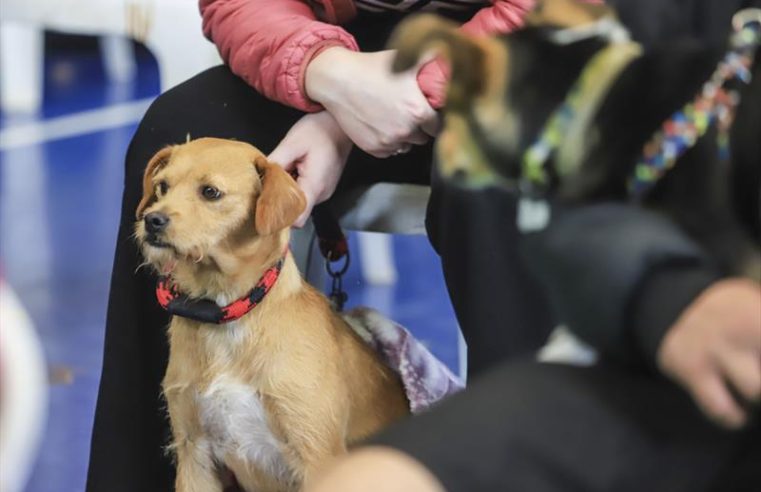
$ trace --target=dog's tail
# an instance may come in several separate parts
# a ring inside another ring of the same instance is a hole
[[[486,70],[487,54],[482,41],[471,38],[457,30],[457,24],[431,14],[425,14],[412,17],[401,24],[394,32],[389,42],[389,47],[398,51],[392,68],[396,72],[405,71],[420,63],[421,59],[436,55],[442,56],[450,65],[452,75],[447,94],[447,106],[452,109],[465,106],[475,97],[483,93],[486,89],[487,79],[483,76]]]

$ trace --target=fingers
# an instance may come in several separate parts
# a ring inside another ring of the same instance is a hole
[[[423,145],[427,143],[431,138],[419,128],[415,128],[406,139],[409,144],[418,145]]]
[[[298,161],[304,157],[304,153],[302,149],[289,143],[290,139],[286,137],[278,145],[266,158],[270,161],[276,163],[288,171],[292,171]]]
[[[761,361],[759,361],[758,354],[751,352],[746,352],[730,351],[732,352],[722,354],[717,361],[720,368],[725,377],[730,383],[744,399],[751,403],[758,403],[761,399]]]
[[[432,137],[436,137],[440,131],[442,125],[440,116],[434,110],[433,116],[420,123],[420,129],[426,134]]]
[[[711,371],[704,374],[692,388],[693,396],[700,407],[707,415],[721,425],[731,429],[737,429],[743,426],[746,421],[746,414],[733,397],[729,389],[718,372]]]
[[[414,105],[411,110],[415,130],[419,129],[424,133],[432,137],[436,136],[440,128],[439,116],[435,109],[431,106],[417,84],[416,78],[411,81],[415,86],[411,89],[416,95]]]
[[[314,207],[317,201],[317,191],[311,180],[299,177],[297,183],[304,193],[306,200],[306,205],[304,210],[294,223],[294,227],[303,227],[309,218]]]

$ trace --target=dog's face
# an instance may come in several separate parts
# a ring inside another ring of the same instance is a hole
[[[150,161],[145,171],[143,183],[143,196],[137,209],[136,235],[146,260],[160,271],[170,269],[178,262],[200,262],[203,258],[212,261],[221,256],[235,254],[260,239],[274,236],[290,226],[305,208],[305,198],[293,179],[277,165],[269,162],[261,152],[248,144],[220,139],[204,138],[160,150]]]

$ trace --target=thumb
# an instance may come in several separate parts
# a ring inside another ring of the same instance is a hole
[[[301,176],[297,179],[297,183],[303,192],[306,199],[306,205],[304,210],[294,223],[294,226],[302,228],[310,216],[313,208],[315,206],[317,198],[317,194],[310,180]]]
[[[298,162],[304,155],[303,151],[290,143],[288,138],[284,138],[278,145],[267,157],[268,160],[281,166],[287,171],[292,171]]]

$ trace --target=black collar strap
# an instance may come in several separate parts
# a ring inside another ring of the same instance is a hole
[[[160,305],[172,315],[176,315],[204,323],[221,324],[239,319],[256,307],[260,303],[276,282],[282,269],[288,250],[275,264],[266,270],[253,289],[245,296],[223,307],[219,306],[216,302],[208,299],[195,299],[179,292],[169,276],[163,276],[159,277],[156,288],[156,296]]]

